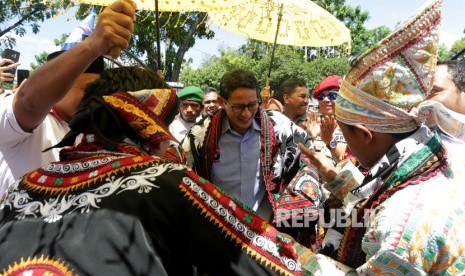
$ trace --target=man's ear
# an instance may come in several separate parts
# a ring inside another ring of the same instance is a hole
[[[224,109],[225,105],[225,100],[222,98],[224,97],[218,96],[217,101],[218,99],[218,105],[219,103],[220,107]]]
[[[355,127],[355,132],[358,137],[364,144],[368,144],[372,141],[373,137],[373,134],[371,130],[370,130],[365,126],[360,124],[356,124]]]
[[[287,94],[283,94],[283,99],[284,103],[287,103],[285,104],[289,103],[289,97],[291,97]]]

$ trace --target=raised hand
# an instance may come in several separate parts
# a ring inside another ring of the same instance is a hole
[[[329,182],[334,180],[337,174],[336,171],[334,164],[332,159],[329,158],[323,154],[315,151],[304,146],[303,144],[299,143],[298,146],[302,153],[306,155],[309,159],[312,164],[316,167],[322,180]]]
[[[325,144],[329,144],[333,137],[333,134],[337,126],[336,118],[332,115],[325,115],[321,120],[321,126],[320,137],[323,142],[325,142]]]
[[[271,97],[271,89],[269,85],[266,86],[262,88],[264,89],[261,90],[260,95],[262,102],[261,107],[265,109],[267,108],[268,102]]]
[[[311,137],[312,139],[316,139],[320,134],[320,122],[318,122],[318,120],[317,113],[314,111],[309,110],[308,112],[307,110],[307,119],[303,124],[307,132]]]
[[[136,4],[129,0],[118,0],[104,10],[99,16],[96,27],[90,36],[82,43],[86,43],[99,55],[104,55],[109,54],[114,57],[118,57],[121,51],[129,46],[129,44],[134,28],[135,14]]]

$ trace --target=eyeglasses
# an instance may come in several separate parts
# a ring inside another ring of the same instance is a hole
[[[330,92],[326,94],[322,93],[318,94],[318,96],[316,98],[319,100],[324,100],[327,96],[328,98],[328,99],[332,101],[332,100],[336,100],[338,96],[338,93],[335,91],[330,91]]]
[[[253,102],[248,104],[246,104],[230,105],[225,99],[225,103],[229,105],[231,107],[232,111],[236,113],[240,113],[244,111],[246,107],[250,112],[254,112],[258,109],[259,105],[258,101]]]

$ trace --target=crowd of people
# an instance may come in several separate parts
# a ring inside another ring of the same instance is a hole
[[[351,274],[374,275],[459,275],[465,273],[465,195],[461,190],[465,162],[460,155],[465,149],[465,61],[438,61],[438,25],[440,21],[442,0],[431,0],[416,14],[399,25],[394,32],[351,62],[351,68],[344,76],[326,75],[312,91],[303,78],[289,78],[273,93],[268,85],[261,89],[254,73],[242,67],[223,74],[218,88],[188,86],[176,92],[154,71],[137,67],[105,68],[102,57],[112,49],[126,49],[134,27],[136,6],[129,1],[117,0],[100,14],[95,30],[86,40],[66,51],[55,53],[15,91],[2,93],[0,106],[0,272],[4,275],[47,273],[70,275],[335,275]],[[17,64],[1,61],[1,81],[13,78],[2,71]],[[318,101],[318,112],[309,109],[310,96]]]

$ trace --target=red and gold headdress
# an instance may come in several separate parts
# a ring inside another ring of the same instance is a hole
[[[134,130],[144,144],[149,145],[153,145],[166,140],[170,140],[177,141],[171,134],[164,122],[176,104],[177,99],[175,89],[150,89],[133,92],[118,92],[107,96],[103,96],[104,101],[114,110],[118,113],[121,118]]]

